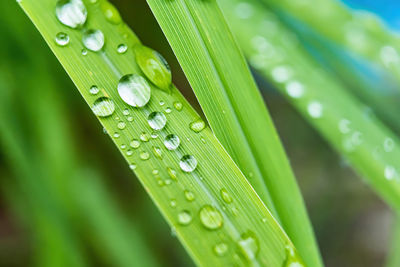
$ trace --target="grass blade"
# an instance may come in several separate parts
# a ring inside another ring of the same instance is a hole
[[[293,248],[288,238],[251,187],[243,175],[208,128],[194,132],[188,125],[199,117],[172,84],[169,90],[161,90],[149,82],[151,100],[144,108],[133,108],[125,103],[133,99],[121,99],[117,90],[118,82],[124,74],[143,75],[135,60],[133,53],[134,47],[141,44],[132,32],[120,19],[118,12],[107,1],[98,1],[94,4],[83,1],[88,13],[88,19],[82,29],[71,29],[61,24],[55,16],[56,3],[51,0],[44,0],[39,3],[34,0],[25,0],[19,3],[39,30],[86,100],[91,107],[100,97],[107,97],[113,101],[115,109],[110,116],[99,119],[146,189],[171,226],[175,228],[177,235],[198,265],[207,266],[226,265],[235,262],[239,265],[246,265],[250,263],[257,265],[281,266],[287,257],[286,252]],[[164,105],[168,108],[165,112],[167,120],[166,126],[150,135],[152,131],[160,125],[158,120],[150,120],[149,115],[153,112],[162,110]],[[168,134],[176,134],[182,140],[178,149],[170,151],[164,148],[163,141]],[[59,32],[67,33],[69,40],[68,44],[59,47],[54,40]],[[106,45],[101,49],[99,32],[89,30],[100,30],[104,34]],[[190,190],[195,196],[195,201],[188,201],[185,197],[185,190]],[[89,37],[86,41],[86,47],[95,50],[100,47],[98,52],[86,51],[82,41],[84,36]],[[119,54],[117,47],[122,44],[127,45],[127,51]],[[102,109],[94,111],[100,115],[109,114],[111,109]],[[90,93],[90,88],[95,84],[100,92],[94,94]],[[192,154],[197,160],[198,166],[194,168],[193,158],[183,156]],[[221,246],[228,249],[223,251],[224,257],[215,254],[221,254]],[[145,87],[136,88],[145,95]],[[226,191],[233,201],[227,201]],[[141,105],[143,99],[134,97]],[[134,138],[134,143],[129,147]]]
[[[400,156],[400,150],[398,138],[389,130],[361,103],[350,94],[338,83],[316,65],[313,61],[299,46],[294,37],[277,19],[275,15],[269,12],[261,5],[255,1],[230,1],[220,0],[234,30],[251,64],[267,79],[273,83],[276,87],[293,105],[324,137],[339,153],[343,155],[380,196],[389,204],[397,210],[400,206],[400,168],[398,160]],[[245,5],[253,11],[251,16],[244,17],[234,11]],[[275,31],[269,31],[272,27]],[[269,25],[268,29],[265,25]]]
[[[183,0],[172,1],[154,0],[147,0],[150,6],[173,49],[192,87],[215,134],[246,175],[253,186],[277,218],[299,251],[306,263],[313,267],[321,264],[318,250],[302,198],[284,151],[271,119],[256,86],[245,61],[235,42],[215,1]]]

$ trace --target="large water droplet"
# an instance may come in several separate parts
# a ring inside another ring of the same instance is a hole
[[[169,89],[172,81],[172,77],[170,68],[165,59],[157,52],[149,48],[142,45],[136,45],[134,48],[135,58],[136,56],[136,61],[140,68],[150,81],[160,88],[169,92]]]
[[[99,51],[103,48],[105,40],[104,35],[101,30],[95,30],[91,29],[84,32],[82,39],[84,46],[88,49],[95,52]]]
[[[59,0],[56,5],[56,15],[59,21],[63,24],[69,27],[73,28],[77,28],[84,25],[86,21],[87,17],[87,11],[85,6],[82,0]]]
[[[258,241],[256,237],[253,233],[249,231],[241,236],[241,238],[238,242],[238,245],[240,249],[242,255],[249,261],[251,261],[255,259],[257,254],[259,250],[259,246]]]
[[[148,117],[148,122],[150,126],[153,130],[160,130],[164,128],[166,124],[167,120],[167,119],[163,113],[161,112],[152,112]]]
[[[62,46],[62,47],[68,45],[69,41],[70,40],[68,35],[66,33],[60,32],[56,35],[56,36],[55,40],[57,45]]]
[[[192,172],[196,169],[197,165],[197,161],[193,156],[189,155],[186,155],[182,157],[180,161],[180,167],[184,172],[188,172],[188,173]]]
[[[92,107],[92,112],[93,110],[94,114],[100,117],[106,117],[111,115],[114,113],[115,107],[114,103],[110,98],[106,97],[99,97],[94,103]]]
[[[185,210],[181,211],[178,215],[178,221],[180,225],[186,225],[190,224],[191,220],[192,222],[192,217],[189,211]]]
[[[180,144],[180,140],[178,136],[174,134],[170,134],[166,136],[164,142],[165,147],[169,150],[174,150],[178,148]]]
[[[220,243],[214,246],[213,250],[216,255],[218,256],[222,256],[226,255],[226,254],[228,250],[228,246],[227,244],[222,242],[223,243]]]
[[[113,24],[120,24],[122,21],[121,17],[118,10],[109,2],[107,1],[102,1],[100,5],[100,7],[107,21],[108,21]]]
[[[210,205],[206,205],[201,208],[200,213],[199,212],[201,222],[203,226],[210,230],[215,230],[221,228],[223,224],[223,218],[220,212],[214,207]]]
[[[119,82],[118,87],[118,92],[120,96],[123,100],[125,102],[129,105],[135,107],[143,107],[149,102],[151,94],[151,90],[149,85],[147,81],[141,76],[136,74],[129,74],[122,77]]]
[[[197,133],[201,132],[205,127],[205,123],[202,119],[198,119],[190,123],[190,129]]]

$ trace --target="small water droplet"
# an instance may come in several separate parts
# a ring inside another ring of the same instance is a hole
[[[251,261],[255,259],[257,254],[259,250],[259,244],[257,239],[254,233],[250,231],[241,236],[241,238],[238,242],[238,245],[240,249],[241,254],[249,261]]]
[[[205,138],[203,137],[200,138],[200,139],[203,144],[207,143],[206,142]]]
[[[177,180],[177,174],[175,170],[169,167],[167,169],[168,174],[173,180]]]
[[[123,54],[127,51],[128,47],[128,46],[124,44],[120,44],[119,46],[118,44],[117,51],[119,54]]]
[[[156,157],[162,159],[162,150],[158,147],[153,147],[153,152]]]
[[[149,80],[154,84],[160,88],[168,92],[172,81],[172,77],[170,68],[166,61],[159,53],[154,50],[142,45],[135,45],[134,50],[136,61],[140,68]]]
[[[89,53],[88,52],[87,49],[82,49],[81,52],[82,55],[85,56]]]
[[[133,155],[133,151],[129,149],[126,151],[126,155],[128,156],[132,156]]]
[[[291,245],[286,245],[285,248],[286,259],[283,265],[283,267],[303,267],[305,266],[302,261],[301,259],[295,250]]]
[[[298,98],[302,97],[304,92],[304,88],[303,84],[297,81],[290,81],[286,86],[286,90],[288,95],[293,98]]]
[[[127,117],[127,120],[130,122],[134,121],[133,120],[133,118],[134,117],[131,116]]]
[[[150,158],[150,154],[146,151],[144,151],[140,152],[140,156],[139,154],[140,159],[144,160],[148,160]]]
[[[230,203],[232,203],[232,199],[230,195],[229,194],[226,189],[221,189],[220,192],[221,196],[224,201],[225,202],[229,204]]]
[[[180,140],[178,136],[174,134],[170,134],[166,136],[164,142],[165,147],[169,150],[174,150],[178,148],[180,144]]]
[[[92,112],[93,110],[94,114],[100,117],[107,117],[113,114],[115,110],[115,106],[113,101],[110,98],[106,97],[99,97],[94,103],[92,107]]]
[[[185,197],[187,200],[187,201],[191,202],[195,200],[195,196],[194,193],[188,190],[185,190],[184,193]]]
[[[180,167],[184,172],[188,172],[188,173],[192,172],[196,169],[197,165],[197,160],[191,155],[186,155],[182,157],[180,161]]]
[[[190,123],[190,125],[189,125],[191,130],[197,133],[201,132],[205,127],[205,123],[202,119],[198,119]]]
[[[165,110],[166,113],[168,114],[172,112],[172,109],[169,107],[168,106]]]
[[[130,169],[135,170],[137,167],[137,165],[133,163],[132,163],[129,165]]]
[[[100,30],[95,30],[91,29],[84,32],[82,39],[84,45],[87,49],[92,51],[95,52],[99,51],[103,48],[104,44],[105,41],[103,32]]]
[[[126,146],[125,144],[121,144],[120,148],[123,150],[127,147]]]
[[[174,208],[177,206],[177,203],[175,199],[171,199],[170,204],[171,207]]]
[[[223,243],[220,243],[214,246],[213,250],[216,255],[218,256],[222,256],[226,255],[226,254],[228,251],[228,246],[227,244],[222,242]]]
[[[135,74],[129,74],[122,77],[119,82],[118,87],[118,92],[123,101],[129,105],[135,107],[143,107],[149,102],[151,94],[151,90],[149,85],[147,81],[142,76]]]
[[[185,210],[181,211],[178,215],[178,221],[180,225],[186,225],[190,224],[191,220],[192,222],[192,217],[189,211]]]
[[[70,40],[69,36],[65,33],[64,32],[61,32],[57,33],[55,40],[57,45],[64,47],[64,46],[68,45],[68,44]]]
[[[94,86],[91,86],[89,90],[90,94],[95,95],[99,93],[99,88],[97,86],[93,85]]]
[[[391,165],[387,165],[384,170],[384,176],[386,179],[391,180],[395,178],[396,178],[397,174],[397,173],[396,169],[392,166]]]
[[[344,134],[348,133],[352,130],[350,130],[350,126],[351,122],[347,119],[342,119],[339,121],[338,128],[339,126],[339,131]]]
[[[173,103],[174,108],[178,111],[181,111],[183,108],[183,104],[181,102],[177,101]]]
[[[147,133],[143,132],[140,136],[140,140],[144,142],[148,142],[149,141],[151,136]]]
[[[126,123],[124,122],[119,122],[117,126],[118,128],[118,129],[122,130],[125,129],[126,125]]]
[[[108,21],[111,23],[116,25],[121,23],[122,21],[121,17],[118,11],[110,2],[106,1],[102,1],[100,7],[107,21]]]
[[[275,67],[271,72],[272,77],[276,82],[281,83],[285,82],[290,79],[291,75],[291,69],[285,66],[277,66],[279,67]]]
[[[312,118],[318,118],[322,117],[323,111],[323,107],[321,103],[317,101],[313,101],[309,103],[307,107],[307,110],[309,114]]]
[[[85,24],[87,17],[87,10],[82,0],[59,0],[56,5],[56,16],[60,22],[66,26],[73,28],[77,28],[82,26]]]
[[[163,113],[161,112],[152,112],[148,117],[148,122],[150,126],[153,130],[160,130],[164,128],[166,124],[167,120],[167,119]]]
[[[153,176],[154,175],[158,175],[159,174],[159,170],[155,169],[152,171]]]
[[[121,135],[117,132],[116,131],[113,135],[114,138],[119,138],[120,136]]]
[[[159,104],[161,106],[165,105],[165,103],[162,99],[161,101],[160,99]]]
[[[158,136],[159,135],[155,132],[152,132],[151,134],[151,138],[156,139]]]
[[[201,208],[201,209],[199,213],[201,222],[203,226],[210,230],[215,230],[221,228],[223,224],[223,218],[220,212],[214,207],[210,205],[206,205]]]
[[[134,139],[130,142],[130,146],[135,149],[136,149],[140,146],[140,142],[138,140]]]
[[[394,147],[395,147],[395,143],[394,143],[393,139],[388,137],[389,138],[385,138],[383,146],[384,146],[384,150],[387,152],[389,152],[393,151]]]

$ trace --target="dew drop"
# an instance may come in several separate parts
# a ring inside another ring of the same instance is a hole
[[[323,111],[323,107],[321,103],[317,101],[313,101],[309,103],[307,107],[307,110],[309,114],[312,118],[318,118],[322,117]]]
[[[286,245],[285,248],[286,259],[283,265],[283,267],[303,267],[305,266],[297,253],[293,247],[289,245]]]
[[[133,151],[129,149],[126,151],[126,155],[129,156],[133,155]]]
[[[255,235],[250,231],[241,236],[241,238],[238,242],[238,245],[240,249],[241,254],[249,261],[251,261],[255,259],[257,254],[259,250],[259,246],[258,241]]]
[[[288,67],[284,66],[277,66],[279,67],[275,67],[271,72],[272,78],[277,82],[282,83],[288,81],[291,76],[291,71]]]
[[[95,95],[99,93],[99,88],[97,86],[93,85],[89,90],[90,94]]]
[[[59,0],[56,5],[56,16],[59,21],[66,26],[73,28],[77,28],[80,27],[85,24],[87,17],[87,10],[82,0]]]
[[[87,49],[82,49],[81,52],[82,55],[85,56],[89,53],[88,52]]]
[[[293,98],[299,98],[303,96],[304,92],[304,88],[303,84],[297,81],[290,81],[286,86],[286,90],[288,95]]]
[[[166,124],[167,120],[167,119],[163,113],[161,112],[152,112],[148,117],[148,122],[150,126],[153,130],[160,130],[164,128]]]
[[[191,155],[186,155],[182,157],[180,161],[180,167],[184,172],[188,172],[188,173],[192,172],[196,169],[197,165],[197,160]]]
[[[178,136],[174,134],[170,134],[166,136],[164,142],[165,147],[169,150],[174,150],[178,148],[180,144],[180,140]]]
[[[154,84],[160,88],[168,92],[172,81],[172,77],[170,68],[166,61],[159,53],[154,50],[142,45],[135,45],[134,50],[136,61],[140,68],[149,80]]]
[[[140,136],[140,140],[144,142],[148,142],[149,141],[151,136],[147,133],[143,132]]]
[[[137,167],[137,165],[133,163],[132,163],[129,165],[130,169],[135,170]]]
[[[165,110],[166,113],[168,114],[172,112],[172,109],[169,107],[168,106]]]
[[[118,129],[122,130],[125,129],[126,125],[126,123],[124,122],[119,122],[117,126],[118,128]]]
[[[151,94],[151,90],[149,85],[147,81],[142,76],[135,74],[129,74],[122,77],[119,82],[118,87],[118,92],[123,101],[129,105],[135,107],[143,107],[149,102]]]
[[[175,170],[169,167],[167,169],[168,175],[172,178],[170,179],[177,180],[177,174]]]
[[[223,224],[223,218],[220,212],[214,207],[210,205],[206,205],[201,208],[200,213],[199,212],[201,222],[205,228],[209,229],[210,230],[215,230],[221,228]]]
[[[114,138],[119,138],[120,136],[121,135],[117,132],[116,131],[113,135]]]
[[[63,47],[69,44],[70,39],[68,35],[67,34],[63,32],[58,32],[60,33],[57,33],[55,40],[57,45],[61,46],[62,47]]]
[[[190,224],[191,220],[192,222],[192,217],[189,211],[185,210],[181,211],[178,215],[178,221],[180,225],[186,225]]]
[[[198,119],[190,123],[190,125],[189,125],[191,130],[197,133],[201,132],[205,127],[205,123],[202,119]]]
[[[232,203],[232,199],[230,195],[229,194],[226,189],[221,189],[220,192],[221,196],[225,203]]]
[[[393,151],[394,147],[395,147],[395,143],[394,143],[393,139],[388,137],[389,138],[385,138],[384,143],[383,142],[384,149],[386,152],[390,152]]]
[[[181,111],[183,108],[183,104],[181,102],[177,101],[173,103],[174,108],[178,111]]]
[[[177,203],[175,199],[172,199],[170,202],[170,206],[173,208],[175,208],[177,205]]]
[[[127,120],[130,122],[134,121],[133,120],[133,118],[134,117],[131,116],[127,117]]]
[[[102,1],[100,7],[107,21],[108,21],[111,23],[116,25],[121,23],[122,21],[121,17],[118,11],[110,2],[106,1]]]
[[[185,197],[187,201],[191,202],[195,200],[195,196],[194,193],[188,190],[185,190],[184,193]]]
[[[138,140],[134,139],[130,142],[130,147],[134,148],[135,149],[139,148],[140,144],[140,142]]]
[[[162,159],[162,150],[158,147],[153,147],[153,152],[156,157]]]
[[[99,51],[103,48],[104,44],[105,41],[103,32],[100,30],[95,30],[91,29],[84,32],[82,39],[84,45],[87,49],[92,51],[95,52]]]
[[[139,155],[140,159],[144,160],[148,160],[150,158],[150,154],[146,151],[141,151]]]
[[[154,132],[152,133],[151,134],[151,138],[156,139],[158,136],[159,135],[155,132]]]
[[[350,130],[350,126],[351,122],[347,119],[342,119],[339,121],[338,128],[339,126],[339,131],[344,134],[348,133],[352,130]]]
[[[213,250],[216,255],[218,256],[222,256],[226,255],[226,254],[228,251],[228,246],[227,244],[222,242],[223,243],[220,243],[214,246]]]
[[[120,44],[119,46],[118,44],[117,51],[119,54],[123,54],[127,51],[128,47],[128,46],[124,44]]]
[[[107,117],[113,114],[115,110],[115,106],[113,101],[110,98],[106,97],[99,97],[94,103],[92,107],[92,112],[93,110],[94,114],[100,117]]]
[[[387,180],[391,180],[395,178],[396,178],[397,174],[396,170],[393,166],[389,165],[387,165],[384,170],[384,176]]]
[[[161,101],[160,99],[159,104],[161,106],[165,105],[165,103],[162,99]]]

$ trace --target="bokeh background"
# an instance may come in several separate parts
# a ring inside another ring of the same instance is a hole
[[[194,266],[191,261],[149,198],[93,115],[88,108],[67,75],[33,26],[14,1],[0,1],[1,14],[0,19],[0,262],[0,266],[133,266],[184,266]],[[326,266],[383,266],[390,242],[393,213],[308,124],[277,92],[269,83],[255,76],[283,141],[303,193]],[[167,42],[144,0],[113,0],[127,24],[131,26],[143,43],[162,53],[171,65],[174,81],[190,102],[201,112],[198,104]],[[365,10],[375,13],[396,35],[400,28],[400,2],[393,0],[346,0],[342,3],[352,10]],[[349,71],[356,76],[368,69],[368,63],[362,64],[350,56],[338,58],[349,67]],[[333,51],[315,51],[305,37],[302,44],[313,54],[323,53],[325,60],[340,54],[349,55],[336,46]],[[320,62],[340,80],[347,79],[337,72]]]

